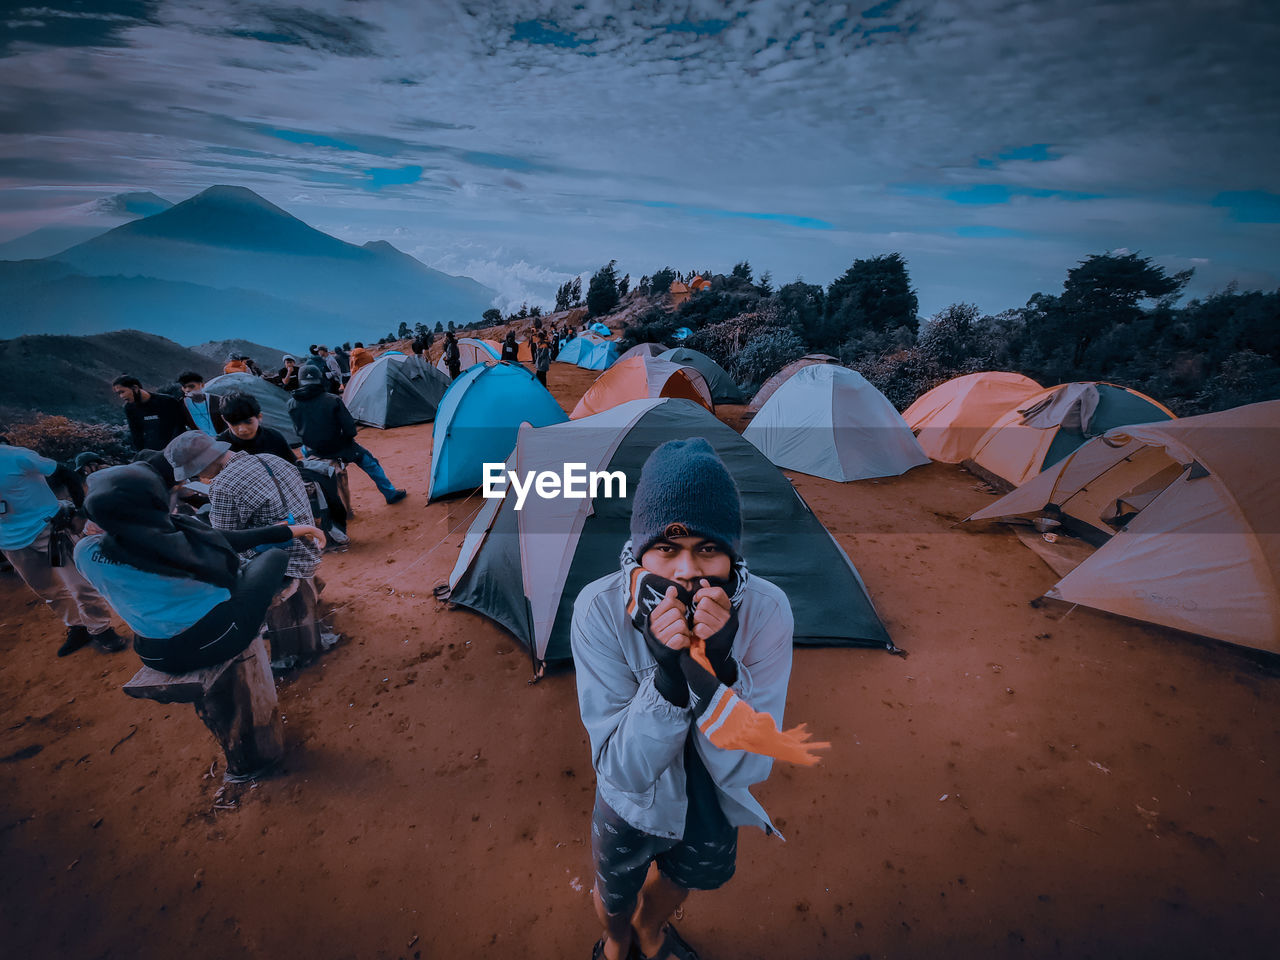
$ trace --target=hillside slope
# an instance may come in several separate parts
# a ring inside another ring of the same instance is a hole
[[[9,417],[33,410],[80,419],[114,421],[123,419],[122,409],[111,390],[110,382],[124,372],[137,377],[146,388],[161,388],[171,384],[182,371],[191,369],[211,377],[221,372],[221,364],[163,337],[133,329],[89,336],[32,335],[0,341],[0,367],[8,372],[0,381],[0,409]]]

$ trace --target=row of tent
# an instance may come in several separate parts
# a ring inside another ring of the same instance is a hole
[[[735,448],[743,481],[776,497],[791,486],[767,463],[838,480],[895,475],[931,459],[963,464],[1013,492],[968,519],[1056,525],[1097,548],[1047,592],[1050,597],[1280,653],[1280,509],[1273,495],[1280,468],[1280,401],[1181,420],[1152,398],[1109,383],[1075,383],[1047,389],[1014,373],[981,373],[950,380],[919,398],[902,416],[863,378],[825,356],[805,357],[765,385],[753,402],[757,416],[740,436],[714,419],[711,382],[693,362],[681,363],[646,348],[621,361],[598,379],[569,417],[527,369],[486,357],[453,383],[417,358],[387,353],[353,377],[345,397],[358,421],[382,427],[434,418],[431,499],[479,487],[481,464],[513,458],[516,465],[577,459],[613,469],[670,428],[669,438],[717,430],[722,446]],[[545,660],[563,656],[563,632],[546,599],[513,601],[508,589],[518,573],[518,598],[533,597],[550,570],[524,570],[532,544],[547,544],[559,519],[544,515],[545,500],[518,512],[490,500],[451,579],[458,602],[496,615]],[[296,443],[282,390],[254,376],[230,373],[208,383],[210,393],[249,392],[258,397],[266,421]],[[796,631],[800,642],[888,642],[847,556],[843,559],[861,617],[840,638],[824,635],[818,621]],[[598,501],[563,536],[610,530],[603,543],[619,543],[606,523],[613,507]],[[600,565],[584,559],[578,569],[575,539],[560,594]],[[488,600],[478,572],[495,563],[509,576]],[[801,527],[822,526],[804,509]]]

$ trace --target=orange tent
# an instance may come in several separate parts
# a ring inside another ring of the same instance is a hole
[[[570,415],[570,419],[579,419],[611,408],[628,401],[646,398],[682,398],[691,400],[714,412],[710,389],[702,375],[695,368],[650,357],[638,356],[614,364],[599,377],[583,396]]]
[[[1118,428],[1081,446],[1073,454],[968,519],[1028,523],[1044,517],[1099,548],[1067,573],[1045,596],[1280,654],[1280,502],[1275,495],[1276,476],[1280,473],[1280,401],[1270,401],[1199,416]]]
[[[981,372],[955,378],[937,386],[920,397],[903,414],[903,418],[916,435],[926,454],[933,460],[950,463],[959,463],[971,456],[977,443],[993,424],[1012,409],[1026,405],[1025,401],[1044,390],[1036,381],[1016,373]]]

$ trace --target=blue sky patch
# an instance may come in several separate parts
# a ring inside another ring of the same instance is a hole
[[[1027,235],[1024,231],[988,225],[967,225],[957,227],[952,231],[955,235],[963,238],[980,239],[1023,237]]]
[[[528,20],[515,23],[510,39],[517,42],[523,42],[535,45],[547,45],[570,49],[594,43],[595,40],[579,39],[576,33],[560,29],[559,25],[554,20]]]
[[[364,188],[372,192],[376,192],[387,186],[398,186],[414,184],[422,177],[424,167],[417,165],[409,165],[404,167],[394,168],[370,168],[362,171],[369,179],[368,183],[364,184]]]
[[[659,209],[670,209],[696,216],[735,219],[749,219],[775,222],[807,229],[824,230],[834,229],[834,224],[815,218],[777,213],[726,210],[718,208],[701,207],[664,201],[638,201],[639,205]]]
[[[1270,193],[1263,191],[1228,191],[1217,194],[1212,201],[1213,207],[1227,208],[1231,220],[1243,223],[1280,223],[1280,195]]]

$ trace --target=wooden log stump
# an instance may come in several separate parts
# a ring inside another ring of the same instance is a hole
[[[127,695],[164,703],[192,703],[197,714],[222,747],[226,760],[225,781],[244,782],[265,773],[284,756],[283,730],[274,682],[263,636],[259,635],[242,654],[214,667],[177,675],[144,667],[123,687]]]
[[[289,584],[275,599],[266,614],[265,631],[270,647],[272,665],[288,668],[322,653],[322,627],[317,586],[313,579],[292,579]]]

